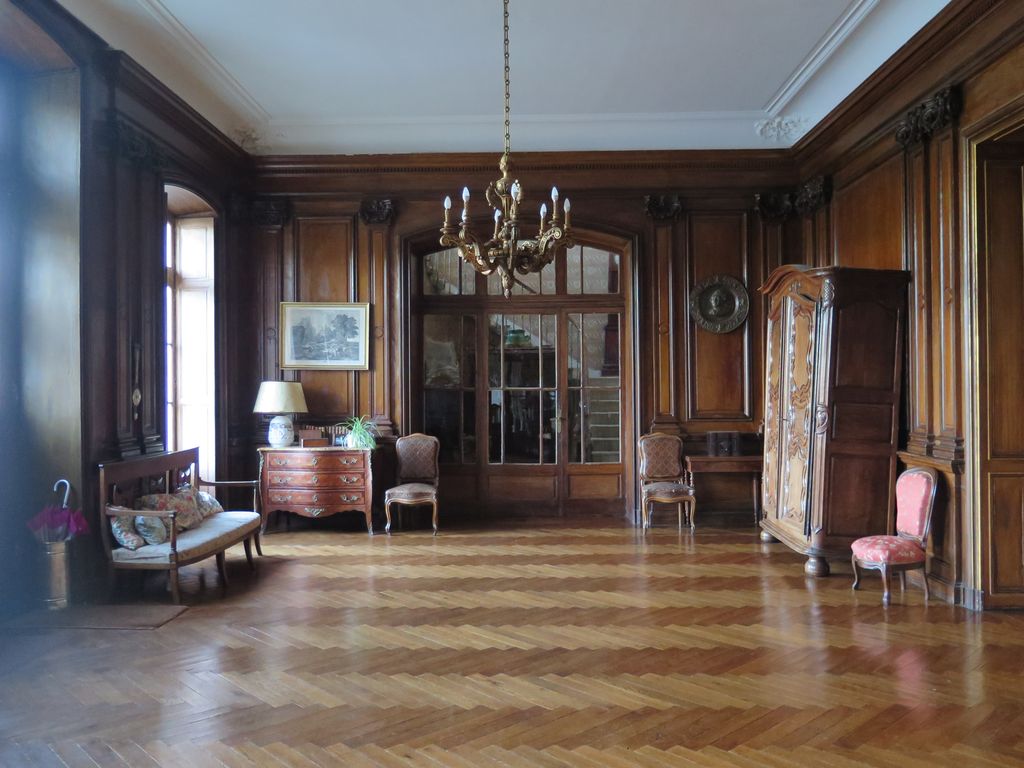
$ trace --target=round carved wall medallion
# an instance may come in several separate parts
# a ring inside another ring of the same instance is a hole
[[[689,297],[690,314],[699,327],[713,333],[728,333],[740,326],[747,317],[749,309],[749,298],[745,287],[739,280],[727,275],[714,275],[703,280],[693,287]]]

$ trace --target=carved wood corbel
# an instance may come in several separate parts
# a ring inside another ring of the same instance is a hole
[[[390,225],[396,215],[396,209],[392,199],[373,199],[371,200],[366,200],[361,203],[359,214],[360,220],[366,225],[382,225],[386,226]]]
[[[682,204],[679,195],[648,195],[644,197],[644,207],[646,214],[656,222],[672,221],[679,218],[683,210]]]
[[[782,223],[794,215],[809,216],[827,205],[831,198],[832,188],[830,177],[822,175],[809,179],[792,192],[771,192],[754,194],[754,209],[765,223]]]
[[[896,141],[906,148],[928,140],[936,133],[953,124],[962,111],[962,97],[958,86],[950,86],[939,91],[929,98],[908,110],[904,117],[896,123],[894,135]]]

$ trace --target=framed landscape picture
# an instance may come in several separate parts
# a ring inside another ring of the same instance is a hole
[[[369,303],[332,303],[282,302],[280,306],[280,368],[285,369],[367,370],[369,349]]]

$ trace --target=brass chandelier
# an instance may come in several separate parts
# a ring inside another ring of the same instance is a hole
[[[540,205],[539,229],[535,238],[521,238],[521,229],[524,223],[518,216],[524,190],[518,180],[512,178],[510,151],[509,0],[504,0],[504,150],[499,163],[501,178],[489,183],[484,195],[493,212],[494,227],[492,238],[482,243],[472,230],[469,221],[470,190],[464,186],[462,193],[463,206],[459,224],[452,223],[451,197],[445,197],[441,245],[447,247],[457,247],[462,258],[482,275],[499,274],[504,296],[510,298],[514,282],[522,282],[514,275],[540,272],[557,254],[574,245],[570,223],[570,201],[566,197],[563,202],[564,224],[558,207],[559,195],[556,186],[551,189],[551,215],[549,219],[547,204]]]

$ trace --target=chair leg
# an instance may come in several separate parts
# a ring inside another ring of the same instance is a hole
[[[683,502],[677,502],[678,529],[681,531],[682,530],[683,508]]]
[[[922,575],[923,587],[924,591],[925,603],[928,604],[930,597],[930,591],[928,582],[927,577],[927,573],[926,569],[922,568]]]
[[[173,603],[177,605],[181,603],[178,576],[178,569],[175,567],[171,569],[170,568],[168,578],[169,580]]]
[[[390,535],[391,521],[391,506],[392,502],[388,501],[385,505],[385,509],[386,521],[385,529],[386,535]]]
[[[852,586],[853,590],[859,590],[860,573],[856,556],[852,556],[851,560],[854,577],[854,580]]]
[[[262,557],[263,555],[261,544],[260,532],[256,531],[254,535],[254,541],[257,554]]]
[[[890,605],[890,577],[887,565],[882,565],[880,570],[883,587],[883,605]]]
[[[688,503],[689,507],[689,511],[690,527],[691,531],[695,530],[695,520],[696,502],[694,498],[691,498]]]
[[[432,517],[433,535],[436,536],[438,532],[438,505],[436,501],[432,501]]]
[[[250,570],[255,571],[255,566],[252,553],[252,537],[250,537],[245,539],[243,543],[246,557]]]
[[[900,586],[901,592],[906,592],[906,571],[904,570],[899,571]]]
[[[226,593],[228,586],[228,581],[225,564],[225,551],[221,551],[216,554],[216,563],[221,583],[223,593]]]

